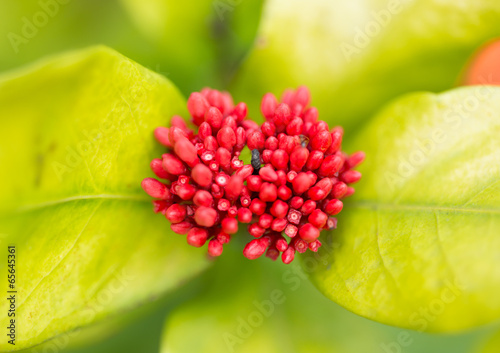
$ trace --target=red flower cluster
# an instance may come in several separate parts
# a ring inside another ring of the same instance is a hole
[[[359,181],[361,174],[351,169],[364,160],[364,153],[358,152],[350,156],[340,151],[343,130],[337,127],[330,130],[326,122],[318,120],[318,110],[313,107],[308,108],[310,95],[306,87],[301,87],[295,91],[286,90],[279,103],[271,93],[265,95],[260,108],[267,121],[259,127],[254,121],[246,120],[247,110],[245,103],[234,104],[229,93],[208,89],[191,94],[188,101],[188,108],[194,124],[198,126],[198,134],[189,128],[181,117],[173,116],[170,128],[160,127],[155,130],[156,139],[171,150],[160,158],[151,161],[151,168],[158,178],[168,180],[164,183],[152,178],[143,179],[142,187],[151,196],[160,200],[154,201],[155,211],[163,213],[170,222],[172,230],[179,234],[187,234],[187,243],[200,248],[209,240],[208,253],[212,256],[220,256],[223,246],[238,229],[238,222],[250,224],[248,231],[255,238],[246,245],[243,255],[253,260],[264,254],[274,260],[282,253],[283,263],[291,263],[296,252],[315,251],[322,245],[318,239],[321,229],[335,229],[337,221],[333,216],[342,211],[343,203],[339,200],[353,194],[355,190],[347,185]],[[246,165],[238,158],[245,145],[252,151],[252,163]]]

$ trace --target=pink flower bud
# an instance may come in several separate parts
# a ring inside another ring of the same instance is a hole
[[[206,229],[200,228],[191,228],[188,233],[187,236],[187,240],[188,244],[189,244],[196,247],[201,247],[205,244],[208,237],[208,233]]]
[[[170,199],[171,196],[168,187],[154,178],[146,178],[142,181],[141,185],[144,191],[149,195],[154,198],[163,199]]]

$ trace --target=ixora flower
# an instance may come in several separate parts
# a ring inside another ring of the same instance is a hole
[[[110,27],[123,55],[102,45],[59,55],[0,76],[0,241],[5,251],[0,263],[1,288],[8,299],[0,302],[1,351],[64,352],[67,345],[87,343],[115,333],[121,349],[104,347],[99,351],[151,352],[161,339],[161,353],[184,352],[404,352],[409,344],[414,352],[436,351],[436,347],[447,347],[452,353],[464,353],[481,338],[481,332],[460,337],[418,334],[413,332],[458,333],[500,320],[500,188],[500,87],[486,85],[494,59],[466,66],[473,52],[499,34],[500,2],[469,0],[369,1],[335,0],[265,0],[262,8],[252,1],[216,1],[219,11],[214,13],[212,0],[186,10],[184,2],[165,0],[122,0],[143,33],[130,27],[120,31],[106,23],[91,32]],[[19,55],[8,59],[14,63],[34,56],[34,48],[55,48],[56,43],[42,43],[54,33],[66,34],[59,24],[73,22],[60,5],[58,18],[18,44]],[[16,34],[23,32],[25,20],[49,18],[46,0],[19,14],[6,12]],[[115,21],[126,13],[107,6]],[[146,69],[159,63],[162,75]],[[140,56],[144,48],[157,48],[156,52]],[[133,329],[122,330],[124,323],[134,323]],[[166,320],[160,339],[159,321]],[[456,82],[476,85],[454,88]],[[92,330],[79,329],[99,323]]]
[[[171,223],[171,229],[178,234],[187,234],[187,243],[199,248],[208,241],[208,253],[212,256],[222,255],[223,247],[238,230],[238,223],[250,223],[248,233],[257,239],[251,240],[243,250],[243,255],[249,259],[255,259],[266,253],[266,257],[276,260],[280,254],[284,263],[288,264],[293,261],[296,251],[303,253],[309,249],[316,252],[322,244],[318,239],[321,229],[333,230],[337,225],[337,219],[332,216],[339,214],[343,207],[342,199],[352,195],[355,189],[348,185],[358,181],[362,174],[352,169],[364,160],[364,152],[358,152],[349,156],[340,150],[344,131],[339,126],[330,130],[326,121],[318,120],[318,109],[309,106],[311,93],[305,86],[295,90],[286,90],[279,103],[271,92],[262,98],[261,111],[266,120],[260,127],[253,121],[247,119],[247,105],[242,102],[235,106],[229,93],[206,88],[190,95],[187,104],[193,124],[198,127],[197,133],[189,128],[181,117],[173,116],[170,128],[160,127],[155,130],[156,140],[171,150],[151,162],[151,169],[159,179],[169,180],[166,184],[152,178],[142,180],[142,187],[151,196],[158,199],[153,201],[155,213],[163,213]],[[238,158],[246,145],[252,152],[251,164],[246,164]]]

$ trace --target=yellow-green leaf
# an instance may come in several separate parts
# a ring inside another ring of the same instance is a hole
[[[150,198],[140,188],[142,178],[151,176],[149,161],[162,153],[162,148],[155,142],[152,132],[156,126],[165,125],[172,114],[185,114],[185,101],[176,88],[168,81],[107,48],[98,47],[64,55],[0,78],[0,163],[2,170],[0,177],[0,228],[3,259],[0,265],[3,293],[7,291],[7,244],[16,245],[16,346],[8,344],[5,338],[0,341],[0,350],[13,350],[35,345],[54,336],[128,309],[155,298],[204,269],[207,265],[204,253],[186,245],[184,237],[173,234],[163,216],[153,214]],[[4,314],[0,319],[0,326],[9,327],[11,318]],[[4,299],[0,305],[1,311],[7,313],[9,303]]]
[[[381,342],[390,342],[390,337],[383,327],[351,314],[324,298],[311,284],[298,262],[287,266],[279,262],[271,264],[267,258],[252,261],[241,258],[241,253],[230,254],[231,249],[225,249],[225,254],[217,262],[210,272],[206,273],[203,279],[206,290],[193,300],[180,306],[167,318],[161,352],[166,353],[215,352],[219,353],[248,352],[276,353],[281,352],[315,352],[333,353],[368,352],[378,348]]]
[[[268,0],[265,4],[256,42],[234,85],[235,98],[249,100],[250,112],[257,112],[262,95],[269,91],[279,95],[285,88],[307,85],[312,92],[313,102],[319,109],[321,119],[345,126],[346,130],[351,130],[367,119],[388,100],[404,93],[418,90],[441,91],[453,86],[469,55],[485,41],[500,34],[497,24],[500,20],[500,2],[493,0],[480,1],[474,0],[457,1],[453,0],[313,0],[306,3],[299,0]]]
[[[363,177],[352,200],[346,203],[339,220],[338,230],[323,235],[324,245],[318,255],[306,257],[306,266],[311,260],[312,278],[320,290],[328,297],[360,315],[385,323],[421,331],[450,332],[468,329],[497,320],[500,316],[500,302],[497,294],[500,290],[500,114],[500,87],[478,86],[458,89],[438,95],[419,93],[402,98],[383,110],[349,145],[367,152],[367,160],[362,166]]]

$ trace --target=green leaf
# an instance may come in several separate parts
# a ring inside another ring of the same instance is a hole
[[[194,90],[198,90],[208,85],[219,88],[224,87],[244,56],[251,47],[257,30],[263,0],[253,1],[245,1],[209,0],[197,1],[195,5],[187,7],[185,3],[174,0],[122,0],[132,19],[147,37],[160,58],[165,70],[186,94]]]
[[[253,261],[242,259],[241,253],[230,254],[231,248],[225,248],[225,252],[212,269],[203,276],[205,291],[193,300],[179,307],[167,318],[161,352],[177,353],[188,352],[326,352],[368,352],[384,341],[390,341],[389,336],[382,326],[361,318],[346,311],[324,298],[310,283],[298,262],[290,265],[284,265],[280,262],[272,263],[266,258]]]
[[[186,245],[184,237],[173,234],[165,218],[153,213],[149,197],[141,190],[140,183],[143,178],[151,176],[149,161],[162,153],[163,148],[154,141],[152,132],[156,126],[165,125],[172,114],[185,114],[185,101],[174,86],[168,81],[107,48],[98,47],[65,55],[2,78],[0,84],[0,162],[2,169],[0,179],[0,231],[6,260],[6,244],[15,244],[17,251],[16,275],[17,339],[15,347],[7,344],[5,339],[0,342],[0,349],[19,349],[34,345],[54,336],[128,309],[155,298],[203,270],[207,265],[204,253]],[[0,263],[0,276],[7,278],[7,261]],[[7,327],[10,319],[4,314],[0,319],[0,326]],[[7,312],[8,302],[3,299],[0,310]],[[4,279],[2,289],[5,294],[7,283]]]
[[[108,1],[104,2],[99,0],[76,1],[62,0],[20,0],[16,1],[0,1],[0,31],[3,35],[3,39],[0,43],[0,71],[14,68],[31,62],[49,54],[100,44],[112,47],[127,56],[154,70],[161,71],[166,70],[159,57],[152,53],[151,45],[128,18],[128,14],[124,10],[118,1]]]
[[[500,349],[500,331],[498,331],[492,335],[484,343],[479,346],[477,350],[474,350],[474,352],[481,353],[497,353]]]
[[[338,1],[318,0],[309,1],[306,7],[301,0],[267,0],[265,5],[254,48],[240,71],[232,91],[236,98],[248,100],[250,111],[257,112],[262,94],[270,91],[279,95],[285,88],[307,85],[312,92],[313,104],[318,107],[321,119],[341,125],[349,132],[369,117],[388,100],[403,93],[419,90],[441,91],[454,85],[461,69],[472,52],[483,42],[500,34],[497,24],[500,20],[500,2],[493,0],[482,1],[466,0],[458,2],[454,0],[380,0],[362,1],[342,0]]]
[[[324,246],[316,256],[307,256],[305,264],[318,288],[328,297],[357,314],[385,323],[421,331],[450,332],[468,329],[494,321],[500,317],[500,305],[497,294],[500,289],[500,163],[500,88],[485,86],[458,89],[438,95],[419,93],[400,99],[381,112],[350,145],[367,152],[367,160],[360,169],[363,177],[352,200],[347,202],[339,219],[338,230],[323,235]]]

